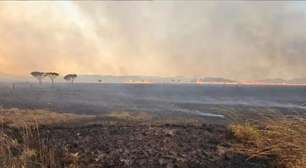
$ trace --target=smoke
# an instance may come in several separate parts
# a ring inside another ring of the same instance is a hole
[[[198,76],[217,76],[236,79],[291,78],[302,78],[306,72],[306,12],[306,3],[302,2],[168,2],[1,2],[0,9],[0,73],[26,74],[33,70],[84,73],[124,75]]]

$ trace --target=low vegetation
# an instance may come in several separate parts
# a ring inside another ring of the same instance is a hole
[[[89,119],[93,118],[95,116],[85,115],[80,115],[69,113],[61,113],[51,112],[47,110],[39,109],[34,110],[30,109],[21,109],[15,108],[5,109],[0,107],[0,124],[3,125],[11,126],[16,127],[20,127],[36,125],[53,125],[65,123],[70,122],[76,122],[80,120]]]
[[[56,163],[58,156],[55,152],[54,148],[45,141],[41,141],[38,129],[34,126],[25,126],[19,129],[7,128],[0,128],[0,167],[7,168],[19,168],[28,167],[32,168],[37,167],[56,167],[57,163]]]
[[[260,126],[248,123],[239,124],[235,124],[231,126],[231,130],[233,135],[239,142],[233,147],[234,151],[248,156],[247,160],[261,159],[269,161],[271,167],[298,168],[302,168],[306,167],[306,119],[296,118],[285,118],[275,121],[271,121],[267,123]]]
[[[246,142],[257,142],[261,136],[260,133],[259,129],[254,125],[250,123],[247,122],[243,124],[235,124],[231,126],[231,129],[233,134],[239,141]]]
[[[39,129],[40,125],[51,125],[77,121],[81,119],[91,118],[93,116],[83,116],[72,114],[51,112],[46,110],[23,110],[14,108],[10,109],[6,109],[0,108],[0,121],[1,125],[0,130],[0,167],[7,168],[38,168],[45,167],[54,168],[63,166],[62,158],[66,159],[65,167],[78,167],[75,164],[75,158],[73,154],[64,152],[66,150],[56,150],[56,148],[49,143],[48,137],[41,137]]]

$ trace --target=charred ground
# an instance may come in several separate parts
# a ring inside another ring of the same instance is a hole
[[[280,158],[291,160],[292,165],[298,162],[303,166],[305,151],[303,147],[304,129],[293,133],[298,141],[289,142],[292,136],[282,140],[282,133],[272,129],[272,134],[267,134],[269,123],[285,118],[290,121],[294,118],[304,119],[305,115],[305,110],[300,99],[304,99],[304,94],[299,93],[305,88],[286,88],[284,92],[276,92],[281,88],[273,88],[270,94],[265,88],[221,88],[219,86],[208,89],[202,86],[191,86],[104,85],[88,84],[73,86],[59,85],[53,89],[46,86],[32,86],[28,84],[20,84],[13,90],[7,85],[2,85],[0,90],[1,110],[1,167],[145,167],[202,167],[206,168],[225,167],[287,167],[291,167],[280,162]],[[222,115],[225,117],[210,117],[199,115],[200,112]],[[293,126],[292,122],[284,122],[289,124],[280,125],[282,132]],[[305,128],[305,119],[298,123],[299,128]],[[287,142],[299,147],[287,146]],[[268,147],[276,145],[276,148],[266,149]],[[233,97],[223,96],[232,93]],[[236,93],[237,89],[241,91],[240,95]],[[296,153],[300,155],[292,160]],[[232,104],[236,101],[243,103]],[[219,89],[224,90],[215,93]],[[265,97],[268,93],[271,97]],[[267,106],[263,106],[265,101]],[[282,155],[286,153],[291,155]],[[260,101],[261,97],[264,101]]]

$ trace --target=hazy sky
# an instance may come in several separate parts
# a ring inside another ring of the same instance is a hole
[[[49,71],[56,71],[60,73],[104,74],[121,75],[200,76],[216,76],[237,79],[290,78],[306,77],[306,2],[206,2],[202,1],[184,2],[65,2],[0,2],[0,73],[26,75],[32,70]]]

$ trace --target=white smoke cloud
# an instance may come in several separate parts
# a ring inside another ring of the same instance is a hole
[[[52,70],[64,73],[70,72],[124,75],[153,75],[172,76],[176,75],[193,76],[220,76],[235,79],[290,78],[303,77],[306,71],[306,51],[304,47],[306,43],[306,19],[305,2],[172,2],[165,2],[23,2],[1,2],[0,9],[0,72],[9,72],[17,74],[25,74],[33,70]]]

